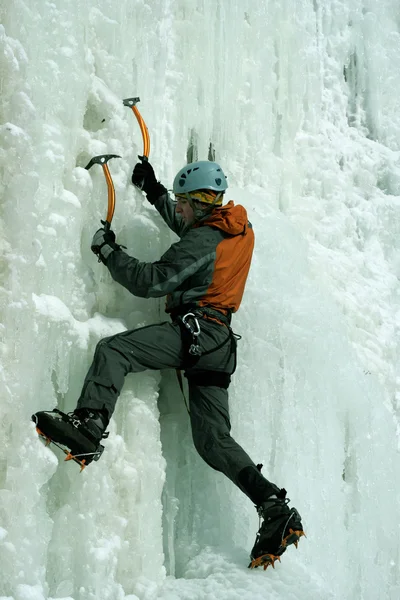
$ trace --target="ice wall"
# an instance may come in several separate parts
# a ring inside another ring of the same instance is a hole
[[[0,595],[17,600],[52,598],[119,600],[243,598],[393,599],[399,598],[399,376],[400,176],[399,159],[400,25],[397,3],[390,0],[215,2],[208,0],[104,1],[16,0],[0,9],[0,72],[1,263],[2,341],[0,423]],[[291,548],[273,574],[246,571],[246,563],[258,524],[253,506],[230,483],[201,463],[192,446],[187,414],[173,373],[150,373],[128,378],[111,426],[104,457],[82,474],[40,445],[29,418],[33,411],[57,406],[66,411],[73,409],[97,340],[109,334],[164,319],[162,302],[136,299],[117,286],[89,250],[91,237],[106,212],[106,188],[100,166],[89,173],[83,169],[92,156],[106,152],[122,156],[109,162],[118,198],[113,225],[120,243],[141,260],[157,260],[172,239],[153,209],[129,183],[131,169],[142,149],[140,133],[131,111],[122,106],[122,98],[138,95],[151,137],[151,160],[166,185],[187,159],[215,155],[229,176],[230,197],[246,206],[258,236],[255,257],[243,305],[233,324],[240,335],[239,365],[231,391],[233,433],[270,477],[285,488],[303,516],[308,537],[297,554]]]

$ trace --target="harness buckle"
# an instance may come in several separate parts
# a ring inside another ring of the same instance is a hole
[[[74,417],[70,417],[70,422],[73,426],[74,427],[78,429],[81,424],[81,420],[78,418]]]
[[[189,354],[197,356],[201,356],[202,352],[201,351],[201,347],[197,344],[192,344],[189,349]]]

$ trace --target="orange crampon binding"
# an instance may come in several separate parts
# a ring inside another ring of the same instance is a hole
[[[297,550],[298,547],[298,543],[299,539],[303,536],[306,537],[304,531],[300,530],[297,530],[289,529],[289,533],[283,540],[281,546],[281,548],[285,548],[285,550],[288,545],[294,544]]]
[[[252,560],[248,568],[257,568],[261,566],[266,570],[270,565],[275,568],[274,564],[277,559],[280,563],[280,556],[286,549],[289,545],[294,544],[297,550],[299,540],[302,536],[306,537],[304,531],[298,530],[289,529],[289,533],[282,541],[281,545],[278,549],[279,555],[269,554],[270,553],[264,554]]]

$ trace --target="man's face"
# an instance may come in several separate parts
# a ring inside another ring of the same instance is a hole
[[[175,210],[177,214],[181,215],[183,219],[186,224],[192,224],[194,221],[194,213],[193,209],[188,200],[177,196],[177,202]]]

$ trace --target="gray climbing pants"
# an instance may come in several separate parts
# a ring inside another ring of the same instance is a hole
[[[230,374],[234,371],[236,358],[229,329],[222,325],[204,318],[200,319],[201,333],[198,339],[202,354],[197,362],[188,369],[186,360],[188,356],[183,348],[181,330],[178,323],[165,322],[128,331],[103,339],[97,345],[92,364],[87,374],[77,408],[89,408],[106,411],[111,416],[124,383],[125,376],[129,373],[137,373],[145,370],[174,369],[184,369],[189,383],[189,405],[192,434],[195,447],[200,455],[212,468],[223,473],[245,493],[257,505],[261,504],[268,496],[277,492],[279,488],[265,479],[245,451],[230,435],[231,430],[227,389],[218,385],[209,385],[216,382],[204,376],[208,371]]]

